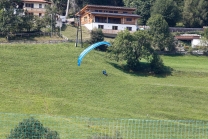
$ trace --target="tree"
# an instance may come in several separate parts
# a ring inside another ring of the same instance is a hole
[[[156,14],[161,14],[164,18],[170,27],[171,26],[175,26],[178,20],[179,22],[180,18],[180,12],[178,7],[176,3],[172,0],[156,0],[156,1],[153,6],[152,9],[151,16],[154,16]]]
[[[21,25],[22,23],[22,17],[18,15],[22,12],[22,10],[16,9],[11,6],[10,8],[6,8],[0,9],[0,22],[1,20],[0,27],[0,31],[6,34],[7,38],[8,38],[14,35],[14,33],[19,31],[22,30],[23,26]]]
[[[136,14],[140,15],[141,17],[140,23],[144,25],[145,25],[147,21],[150,17],[150,10],[152,6],[154,0],[123,0],[125,5],[125,6],[130,7],[136,8]]]
[[[109,49],[110,55],[111,58],[117,61],[124,60],[126,60],[129,68],[136,71],[137,70],[139,69],[139,61],[143,58],[149,60],[149,58],[153,52],[153,50],[151,47],[151,38],[147,32],[145,31],[139,31],[135,32],[132,34],[127,30],[119,32],[117,36]]]
[[[206,54],[208,54],[208,28],[205,28],[204,31],[203,35],[200,42],[200,49],[203,49]]]
[[[206,0],[184,0],[183,17],[183,22],[186,27],[201,27],[207,25],[208,19],[208,1]]]
[[[104,41],[104,35],[102,31],[102,29],[100,29],[94,28],[91,32],[90,34],[91,38],[90,39],[90,43],[93,44],[99,42]],[[101,46],[96,48],[97,50],[106,51],[107,47],[108,46],[103,45]]]
[[[7,139],[38,139],[60,139],[59,136],[59,135],[56,131],[52,131],[48,128],[46,128],[37,120],[33,118],[28,118],[30,119],[26,119],[19,123],[19,125],[12,130],[11,129],[10,135],[7,136]]]
[[[204,38],[208,39],[208,28],[205,28],[204,31]]]
[[[167,49],[169,50],[173,50],[174,48],[173,42],[174,42],[173,36],[171,34],[169,30],[169,27],[167,23],[163,17],[162,15],[158,14],[156,15],[151,16],[149,20],[147,21],[147,25],[151,27],[150,28],[149,32],[153,39],[152,44],[155,49],[163,50]]]

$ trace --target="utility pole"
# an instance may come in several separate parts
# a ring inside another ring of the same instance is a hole
[[[51,18],[51,33],[50,37],[52,37],[52,29],[53,31],[52,24],[52,14],[50,14]]]
[[[81,47],[83,47],[82,36],[82,30],[81,23],[81,19],[80,15],[77,15],[77,30],[76,41],[75,46],[76,48],[79,40],[79,31],[81,36],[80,42],[81,44]]]
[[[65,17],[67,20],[69,8],[69,1],[71,0],[68,0],[67,3],[67,7]]]

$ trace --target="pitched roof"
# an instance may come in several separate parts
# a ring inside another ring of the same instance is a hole
[[[87,5],[80,10],[80,11],[75,14],[76,15],[83,13],[86,9],[91,8],[95,8],[104,9],[108,10],[106,9],[111,10],[119,10],[132,11],[132,12],[136,10],[136,8],[123,7],[119,6],[113,6],[99,5]]]
[[[111,13],[97,12],[90,12],[88,13],[95,14],[103,15],[107,15],[111,16],[109,15],[116,16],[124,16],[137,17],[142,17],[136,14],[123,14],[115,13]]]
[[[134,11],[137,9],[135,8],[124,7],[118,6],[112,6],[106,5],[108,6],[104,5],[86,5],[83,9],[86,7],[95,8],[101,8],[112,9],[116,10],[114,9],[120,9],[123,10],[121,9],[126,10]]]
[[[44,0],[21,0],[24,2],[34,2],[47,3],[51,3],[51,2]]]

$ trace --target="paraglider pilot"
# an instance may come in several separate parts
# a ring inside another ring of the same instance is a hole
[[[105,71],[107,70],[104,70],[102,71],[103,75],[108,76],[107,72]]]

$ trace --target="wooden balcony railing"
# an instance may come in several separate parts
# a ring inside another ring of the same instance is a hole
[[[123,30],[116,30],[106,29],[102,29],[102,32],[105,34],[119,34],[117,33]],[[134,31],[129,31],[132,32]]]
[[[40,8],[34,8],[26,7],[25,10],[27,10],[29,12],[38,12],[42,13],[46,12],[46,9]]]

